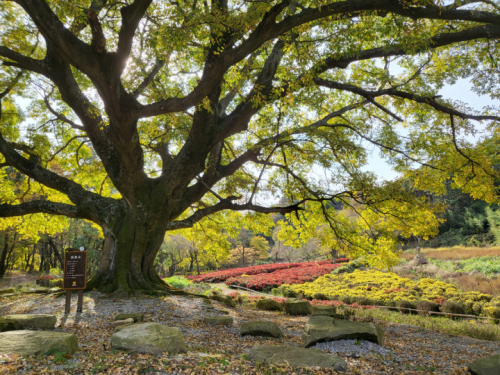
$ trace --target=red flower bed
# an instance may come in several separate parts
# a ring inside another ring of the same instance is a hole
[[[191,276],[187,278],[194,282],[206,282],[210,283],[219,282],[223,282],[230,278],[237,277],[243,275],[253,275],[274,273],[274,271],[316,265],[333,264],[334,260],[324,260],[324,261],[300,263],[280,263],[259,265],[240,268],[236,268],[212,272],[201,275]]]
[[[319,277],[329,273],[341,265],[328,263],[319,264],[315,263],[303,263],[301,267],[279,270],[271,273],[263,274],[259,274],[251,276],[243,276],[230,278],[224,283],[227,285],[236,285],[255,290],[261,290],[275,288],[283,284],[301,284],[312,281]]]

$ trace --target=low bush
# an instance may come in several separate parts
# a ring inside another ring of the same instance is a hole
[[[439,309],[440,305],[438,303],[430,301],[424,300],[420,300],[422,301],[418,301],[416,305],[417,310],[421,310],[425,312],[423,313],[432,312],[437,312],[441,311]]]
[[[193,282],[184,277],[174,275],[174,276],[167,278],[164,279],[165,282],[170,285],[176,288],[183,289],[187,286]]]
[[[57,278],[51,275],[43,275],[35,281],[36,284],[43,287],[50,287],[50,281],[55,279]]]
[[[443,312],[453,314],[465,314],[465,306],[462,302],[450,301],[446,301],[441,304],[440,308],[441,312]]]
[[[194,282],[223,282],[230,278],[246,275],[254,275],[272,273],[279,270],[312,266],[318,266],[336,263],[332,260],[326,260],[322,261],[297,263],[280,263],[266,264],[255,266],[244,267],[229,269],[206,273],[202,275],[188,276],[188,278]]]
[[[396,306],[399,310],[401,312],[407,314],[411,313],[411,311],[407,309],[416,309],[416,303],[411,301],[399,300],[401,301],[397,301]]]
[[[240,286],[259,291],[269,291],[282,285],[283,284],[302,284],[306,282],[315,280],[317,278],[330,272],[334,269],[341,266],[337,264],[313,264],[311,265],[289,269],[284,269],[268,273],[253,275],[243,275],[226,280],[225,284]],[[313,298],[312,294],[307,296]]]
[[[500,305],[500,297],[497,299],[490,295],[473,291],[461,292],[453,285],[440,281],[427,278],[416,281],[400,277],[393,273],[373,270],[365,271],[356,270],[352,273],[336,275],[326,274],[318,278],[313,282],[291,285],[282,285],[278,290],[285,296],[302,293],[305,298],[312,298],[319,293],[323,294],[329,299],[337,299],[347,304],[356,303],[364,304],[371,300],[371,305],[383,305],[397,307],[403,304],[410,304],[416,309],[416,304],[420,302],[435,310],[437,305],[446,304],[442,309],[450,309],[443,312],[458,313],[452,311],[463,311],[458,314],[485,315],[485,307]]]

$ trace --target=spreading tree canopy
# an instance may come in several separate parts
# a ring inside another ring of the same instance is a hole
[[[3,102],[0,143],[1,192],[0,217],[9,218],[31,214],[60,215],[92,221],[103,229],[105,244],[99,270],[88,286],[121,293],[139,289],[160,291],[168,288],[154,271],[154,260],[167,231],[190,228],[204,218],[227,210],[247,212],[293,214],[289,220],[299,220],[303,211],[315,219],[321,214],[331,230],[324,237],[362,248],[374,243],[383,231],[411,234],[418,227],[431,228],[431,209],[420,215],[425,199],[411,196],[410,187],[443,192],[445,180],[452,178],[454,186],[481,199],[495,201],[495,164],[498,111],[490,107],[478,112],[463,103],[437,95],[442,86],[466,78],[477,93],[499,97],[499,71],[500,3],[496,0],[284,0],[262,1],[238,0],[73,0],[3,0],[0,4],[0,80]],[[374,147],[403,175],[400,180],[382,183],[364,168]],[[366,212],[362,219],[368,226],[381,226],[360,241],[348,218],[340,218],[331,202],[342,202],[354,212]],[[483,130],[489,137],[474,145],[464,136]],[[265,195],[285,196],[290,204],[273,206]],[[320,222],[311,221],[310,226],[325,228]]]

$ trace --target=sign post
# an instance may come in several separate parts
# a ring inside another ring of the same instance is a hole
[[[77,312],[82,312],[83,300],[83,291],[86,286],[87,262],[87,253],[82,246],[80,249],[68,248],[65,253],[64,260],[64,266],[63,289],[66,290],[66,301],[65,312],[66,314],[70,312],[71,298],[71,290],[78,290],[78,299]]]

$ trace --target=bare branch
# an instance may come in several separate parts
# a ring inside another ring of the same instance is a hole
[[[65,116],[61,114],[54,110],[52,106],[50,104],[49,100],[48,100],[51,94],[51,93],[44,97],[44,102],[47,108],[51,113],[55,115],[57,119],[66,123],[67,123],[74,129],[85,131],[83,125],[81,125],[77,124],[69,119]]]
[[[118,38],[118,45],[116,53],[116,57],[115,64],[120,76],[125,68],[127,58],[129,57],[132,46],[133,37],[141,19],[144,15],[152,1],[153,0],[135,0],[133,3],[120,9],[122,20]]]
[[[150,73],[132,94],[133,98],[137,99],[139,96],[147,87],[154,79],[158,73],[165,64],[164,60],[157,59],[156,63],[151,72]]]
[[[79,212],[78,208],[79,207],[67,204],[42,200],[37,200],[26,202],[16,205],[0,204],[0,217],[10,217],[26,215],[28,214],[43,213],[54,215],[62,215],[74,218],[90,219],[90,217]]]
[[[484,120],[500,120],[500,118],[496,116],[481,116],[471,115],[455,110],[437,102],[435,98],[431,97],[425,97],[402,91],[392,88],[375,91],[369,91],[353,85],[330,81],[323,79],[317,78],[313,80],[317,85],[329,88],[352,92],[366,98],[373,99],[373,98],[386,95],[399,97],[411,100],[420,103],[429,105],[440,112],[466,119],[471,119],[479,121]]]
[[[280,213],[284,214],[304,210],[299,206],[304,202],[302,201],[294,205],[283,207],[266,207],[250,204],[246,204],[240,205],[232,203],[229,199],[227,199],[213,206],[198,210],[188,218],[184,220],[170,222],[167,226],[167,230],[174,230],[178,229],[189,228],[206,216],[210,215],[223,210],[244,211],[251,211],[263,213]]]

